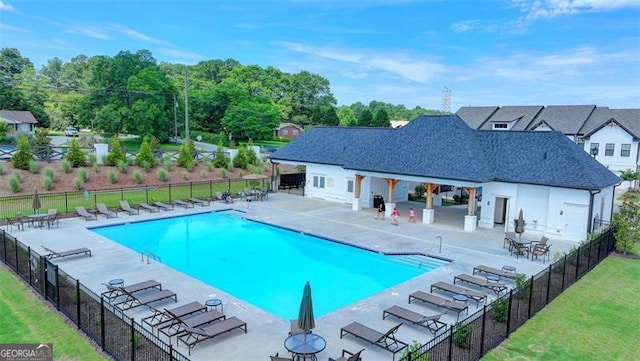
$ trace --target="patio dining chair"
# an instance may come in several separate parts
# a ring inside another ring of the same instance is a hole
[[[542,256],[543,262],[544,263],[546,263],[545,258],[548,260],[550,256],[550,250],[551,244],[545,244],[547,243],[543,244],[537,244],[532,248],[531,253],[531,259],[538,258],[538,256]]]

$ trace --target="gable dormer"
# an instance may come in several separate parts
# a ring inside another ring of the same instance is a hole
[[[516,118],[509,121],[504,121],[500,120],[492,121],[492,130],[510,130],[521,118],[522,120],[522,116],[517,118]]]

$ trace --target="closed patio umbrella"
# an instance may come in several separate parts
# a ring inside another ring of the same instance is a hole
[[[521,235],[524,231],[524,224],[523,213],[522,209],[520,209],[517,221],[515,232],[519,234],[519,237],[521,237]]]
[[[304,288],[298,316],[298,327],[304,331],[305,337],[315,326],[315,322],[313,312],[312,299],[311,294],[311,290],[309,281],[307,281]]]
[[[34,210],[34,213],[38,213],[38,211],[41,207],[41,202],[38,193],[37,188],[34,188],[34,192],[32,198],[32,206]]]

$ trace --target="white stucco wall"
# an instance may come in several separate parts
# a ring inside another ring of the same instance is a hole
[[[306,168],[306,177],[305,196],[315,198],[323,199],[329,201],[344,203],[346,201],[347,179],[350,173],[340,167],[328,165],[312,164],[308,164]],[[318,186],[314,186],[314,177],[324,177],[324,188]]]
[[[602,128],[585,140],[585,151],[590,153],[591,144],[595,143],[599,143],[599,151],[596,159],[617,175],[620,176],[620,171],[629,169],[636,170],[639,162],[638,155],[638,150],[639,142],[634,140],[630,134],[616,124],[608,125]],[[629,157],[621,157],[621,148],[622,144],[630,144],[631,146]],[[610,156],[605,155],[606,143],[610,143],[614,144],[614,154]],[[630,182],[623,182],[619,187],[627,188],[631,186]]]

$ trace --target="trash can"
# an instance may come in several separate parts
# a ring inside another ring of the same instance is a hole
[[[384,201],[383,196],[379,195],[374,195],[373,200],[373,207],[375,208],[379,208],[380,204],[384,203]]]

